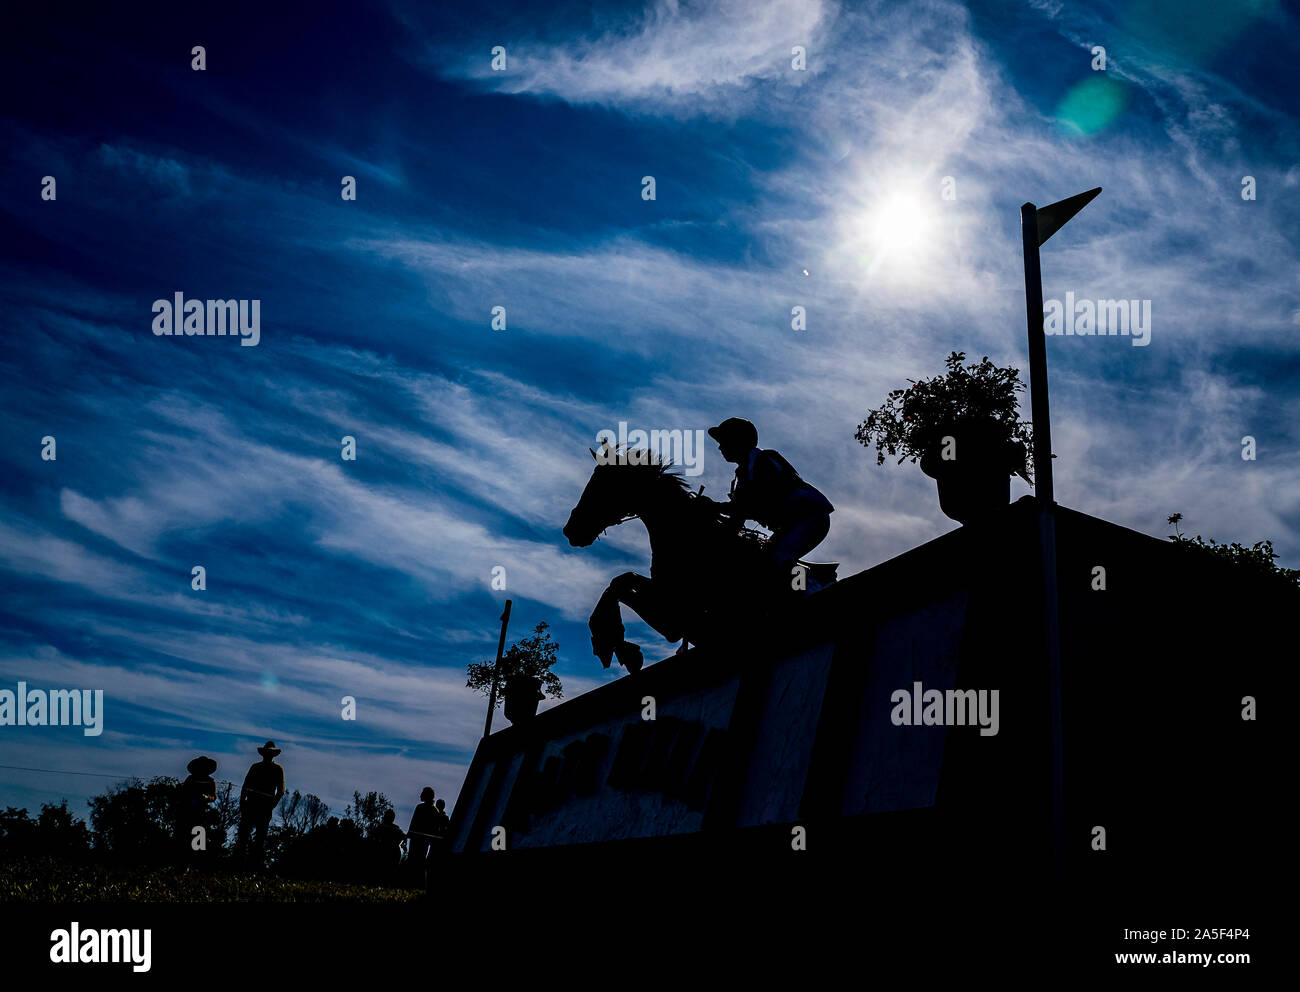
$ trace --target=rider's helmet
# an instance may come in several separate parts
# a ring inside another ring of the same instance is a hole
[[[708,434],[723,447],[738,448],[745,451],[757,447],[758,439],[757,429],[750,421],[740,418],[733,417],[708,430]]]

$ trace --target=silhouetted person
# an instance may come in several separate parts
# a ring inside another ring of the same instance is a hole
[[[200,864],[206,851],[195,850],[193,829],[197,826],[208,831],[210,804],[216,800],[216,782],[212,776],[219,764],[205,754],[191,760],[187,766],[189,774],[180,786],[180,807],[178,823],[182,853],[182,863],[192,865]]]
[[[237,848],[243,857],[260,868],[264,854],[266,835],[272,815],[280,799],[285,793],[284,769],[272,759],[282,752],[270,740],[264,745],[256,749],[263,760],[251,766],[244,781],[240,796],[241,819],[238,831]],[[254,856],[250,857],[248,849],[251,833]]]
[[[371,839],[374,847],[377,873],[379,880],[385,884],[395,881],[401,861],[401,845],[407,837],[395,823],[395,811],[387,808],[384,813],[382,822],[375,830]]]
[[[450,819],[445,808],[445,800],[437,799],[435,805],[437,814],[434,825],[435,841],[431,846],[430,852],[431,856],[436,858],[446,851],[449,840]]]
[[[434,803],[435,792],[431,787],[425,787],[420,794],[420,802],[414,810],[408,830],[408,861],[412,882],[420,887],[424,887],[426,862],[431,846],[438,838],[438,810]]]
[[[724,459],[737,465],[729,502],[720,508],[738,523],[753,519],[773,532],[766,547],[774,567],[789,582],[795,562],[815,548],[828,534],[833,506],[821,492],[801,478],[792,465],[776,451],[759,449],[757,429],[748,420],[730,418],[707,432],[718,443]]]

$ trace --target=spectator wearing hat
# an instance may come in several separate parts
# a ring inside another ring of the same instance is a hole
[[[178,822],[183,863],[194,865],[199,863],[206,852],[206,837],[203,851],[194,848],[194,827],[200,827],[208,831],[210,804],[216,800],[216,783],[212,775],[217,769],[219,763],[204,754],[191,760],[187,766],[188,776],[182,783],[180,791],[180,812]]]
[[[244,781],[240,796],[240,822],[236,848],[245,859],[260,867],[264,854],[266,836],[273,812],[285,792],[285,779],[283,767],[272,760],[282,752],[271,740],[257,750],[263,759],[251,766]],[[249,854],[250,834],[253,854]]]

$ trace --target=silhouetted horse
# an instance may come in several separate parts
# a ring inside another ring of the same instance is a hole
[[[792,596],[790,576],[776,573],[764,552],[764,539],[755,531],[742,530],[718,510],[719,504],[704,496],[691,493],[685,479],[640,449],[616,452],[609,448],[605,463],[593,452],[598,464],[562,532],[574,547],[589,547],[605,529],[639,518],[647,527],[652,557],[649,577],[633,572],[621,573],[607,586],[590,618],[593,650],[607,669],[614,654],[630,672],[641,669],[643,658],[639,646],[625,639],[619,604],[625,604],[670,642],[680,640],[703,645],[757,617],[779,596]],[[833,568],[814,566],[813,574],[827,580],[833,576]]]

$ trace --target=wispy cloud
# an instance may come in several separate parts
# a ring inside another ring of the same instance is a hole
[[[613,24],[603,32],[552,43],[528,38],[499,40],[506,49],[506,71],[493,70],[486,44],[474,59],[462,56],[457,63],[458,73],[504,92],[556,97],[573,103],[614,104],[630,103],[670,113],[686,102],[721,107],[726,100],[731,111],[745,102],[744,89],[751,83],[785,77],[797,83],[802,79],[792,69],[794,47],[818,50],[838,7],[822,0],[772,0],[760,3],[729,0],[703,5],[680,4],[675,0],[657,0],[634,20]],[[434,47],[432,61],[443,65],[451,52],[445,47]]]

